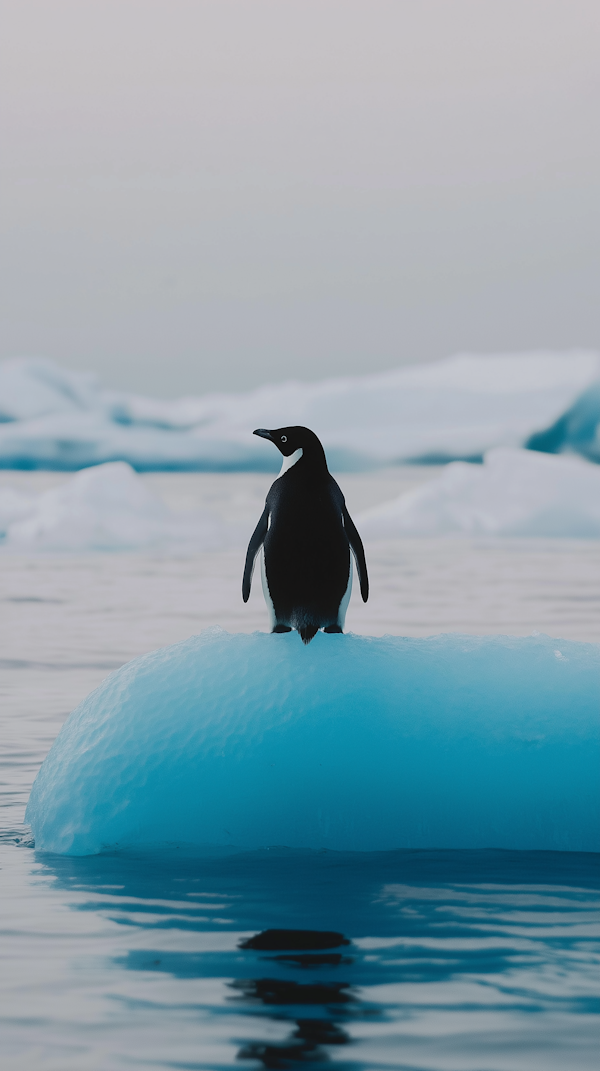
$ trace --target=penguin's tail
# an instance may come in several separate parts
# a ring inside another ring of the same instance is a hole
[[[304,644],[307,645],[313,639],[317,632],[319,626],[312,624],[304,624],[298,627],[298,631]]]

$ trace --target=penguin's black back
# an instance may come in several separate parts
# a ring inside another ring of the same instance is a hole
[[[348,586],[350,575],[350,546],[343,522],[344,497],[338,485],[325,466],[318,472],[302,458],[273,483],[266,500],[270,516],[270,524],[264,540],[264,551],[266,578],[277,622],[304,631],[307,627],[311,631],[337,623],[340,605]]]

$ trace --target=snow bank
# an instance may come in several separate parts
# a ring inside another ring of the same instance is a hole
[[[38,849],[80,856],[115,848],[165,844],[232,845],[250,849],[269,845],[356,850],[411,848],[494,848],[600,851],[600,722],[600,649],[597,645],[555,640],[538,635],[527,638],[447,635],[423,639],[318,634],[307,648],[296,635],[231,635],[213,628],[186,641],[138,658],[107,678],[70,716],[43,764],[32,789],[27,812]]]
[[[132,468],[124,462],[114,462],[83,470],[63,485],[36,496],[25,496],[8,487],[0,488],[0,536],[4,547],[14,550],[75,551],[110,550],[133,550],[185,546],[192,550],[213,550],[228,545],[232,534],[214,518],[200,513],[175,514],[150,492]]]
[[[411,366],[371,376],[331,379],[316,383],[288,383],[266,386],[246,394],[216,394],[165,401],[101,390],[93,377],[61,369],[50,361],[19,359],[0,366],[0,466],[70,470],[114,460],[125,460],[138,470],[277,470],[277,458],[250,434],[254,428],[301,424],[312,427],[323,440],[332,468],[350,470],[407,460],[445,460],[480,457],[488,448],[501,445],[520,446],[536,431],[557,420],[600,375],[600,358],[596,353],[576,352],[485,356],[461,355],[425,365]]]
[[[484,465],[455,462],[447,466],[441,475],[428,483],[357,516],[356,521],[364,539],[387,539],[420,534],[429,536],[452,534],[600,538],[600,468],[576,457],[554,457],[524,450],[499,449],[486,453]]]

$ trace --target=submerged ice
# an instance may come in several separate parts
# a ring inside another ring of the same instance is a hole
[[[600,850],[600,723],[600,650],[597,645],[554,640],[540,634],[527,638],[444,635],[425,639],[318,634],[307,648],[296,635],[228,634],[214,628],[181,643],[140,657],[108,677],[70,716],[38,773],[26,812],[39,850],[76,855],[167,844],[256,848],[272,845],[355,850],[410,848],[501,848],[595,851]]]

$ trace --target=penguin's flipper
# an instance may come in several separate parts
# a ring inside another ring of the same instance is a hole
[[[359,534],[351,518],[346,506],[344,504],[343,511],[343,520],[349,543],[355,559],[363,602],[367,601],[369,593],[369,585],[366,561],[363,545]]]
[[[263,543],[268,529],[269,512],[269,507],[265,505],[265,509],[259,521],[251,538],[248,546],[242,584],[242,595],[244,603],[248,601],[250,594],[253,570],[256,557]]]

